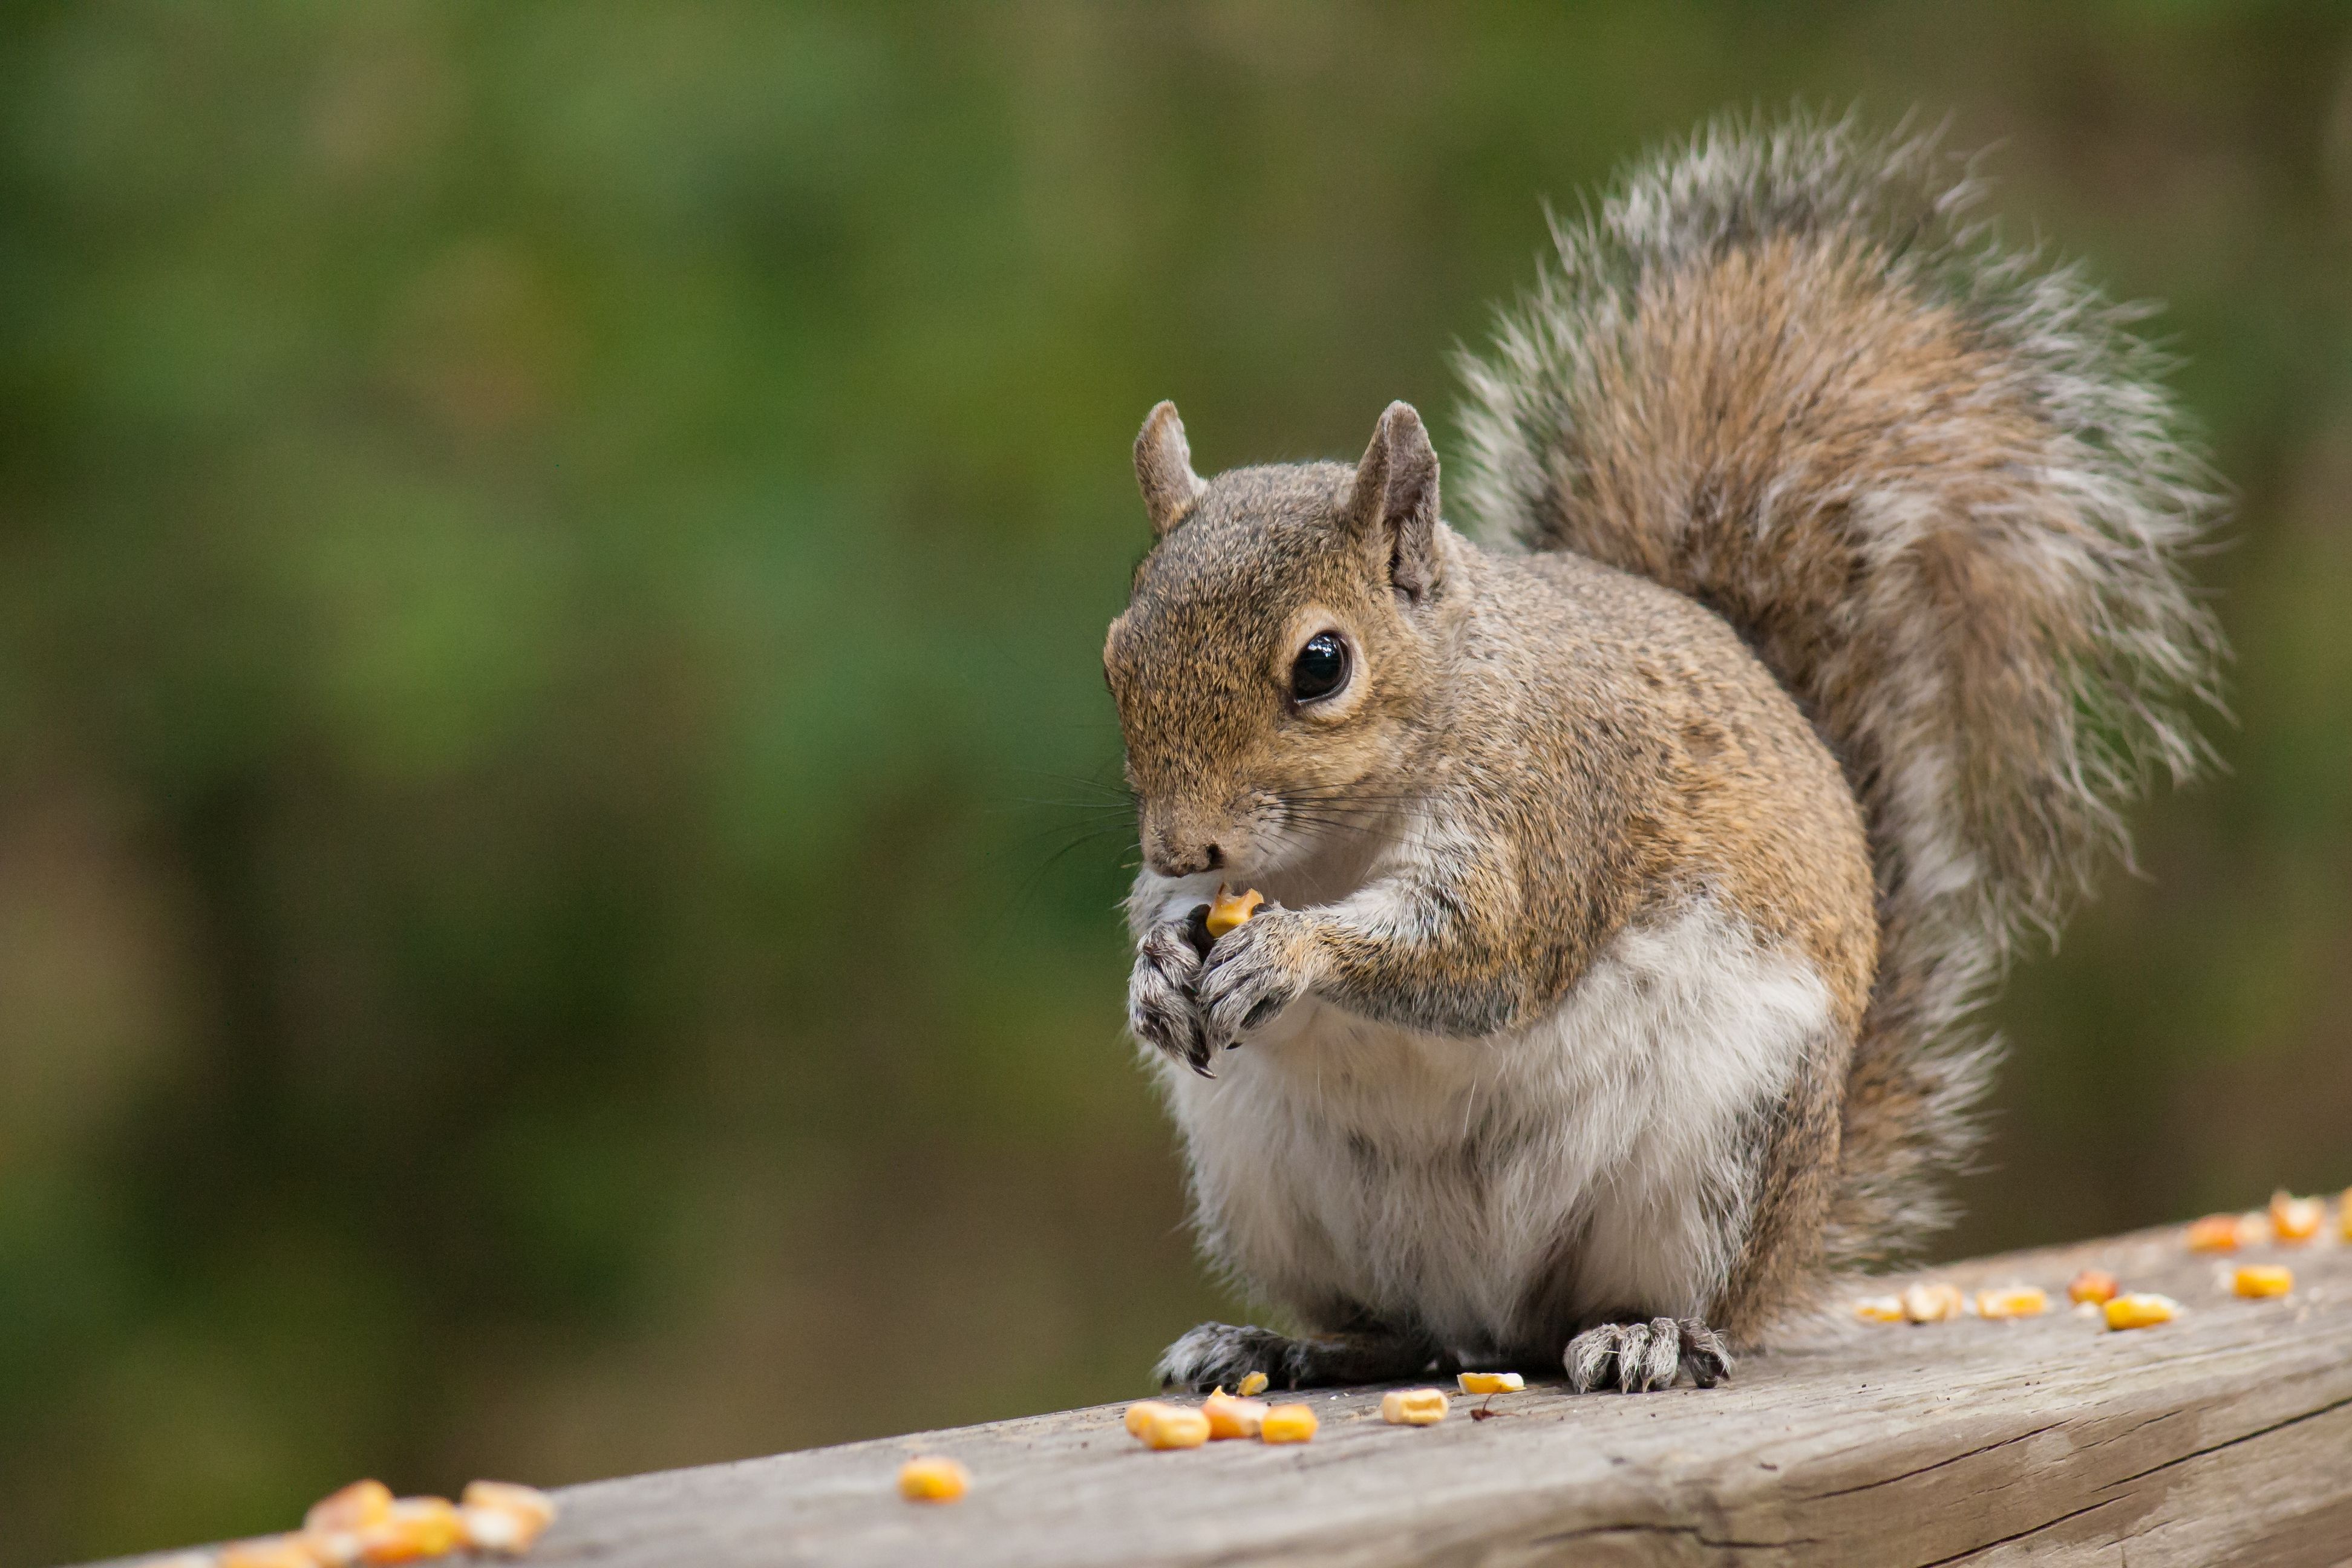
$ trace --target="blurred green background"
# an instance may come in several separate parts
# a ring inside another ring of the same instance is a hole
[[[2352,26],[2343,5],[1558,6],[1550,8],[19,4],[0,28],[0,1564],[26,1564],[284,1526],[313,1495],[362,1472],[434,1490],[484,1472],[553,1483],[1131,1394],[1162,1342],[1226,1300],[1191,1261],[1170,1137],[1122,1039],[1117,741],[1097,657],[1144,535],[1126,448],[1154,399],[1180,399],[1202,464],[1358,452],[1388,398],[1418,402],[1451,451],[1449,355],[1534,268],[1546,197],[1570,206],[1620,160],[1725,108],[1808,104],[1950,116],[1956,146],[1995,143],[1996,209],[2132,296],[2154,297],[2237,503],[2234,544],[2205,565],[2239,652],[2227,778],[2142,812],[2145,880],[2123,877],[2000,1009],[2017,1048],[1957,1252],[2069,1237],[2352,1180]]]

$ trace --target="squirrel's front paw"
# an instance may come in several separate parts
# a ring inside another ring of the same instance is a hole
[[[1130,1028],[1139,1041],[1191,1066],[1203,1076],[1213,1077],[1207,1065],[1210,1055],[1195,991],[1203,963],[1183,922],[1168,921],[1150,929],[1139,944],[1129,984],[1129,1019]]]
[[[1308,990],[1310,978],[1306,966],[1311,941],[1307,917],[1294,910],[1267,910],[1215,941],[1197,982],[1199,1006],[1210,1050],[1233,1047],[1244,1034],[1268,1024]]]

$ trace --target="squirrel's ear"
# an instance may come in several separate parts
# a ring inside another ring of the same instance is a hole
[[[1419,604],[1437,584],[1439,566],[1435,531],[1439,517],[1438,459],[1420,416],[1409,404],[1399,401],[1385,409],[1357,472],[1347,509],[1348,524],[1363,539],[1378,565],[1384,567],[1393,586],[1413,603]]]
[[[1207,487],[1192,470],[1183,427],[1173,402],[1162,401],[1150,411],[1135,442],[1134,458],[1138,479],[1155,537],[1163,536],[1186,516]]]

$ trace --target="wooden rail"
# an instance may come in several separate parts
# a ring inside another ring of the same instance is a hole
[[[2328,1237],[2300,1247],[2253,1247],[2235,1260],[2290,1263],[2297,1288],[2284,1300],[2238,1300],[2226,1289],[2228,1260],[2187,1253],[2178,1228],[1958,1265],[1932,1272],[1969,1289],[2020,1280],[2049,1289],[2054,1309],[2042,1319],[1910,1326],[1825,1321],[1742,1363],[1734,1381],[1717,1390],[1575,1397],[1555,1384],[1491,1400],[1499,1419],[1469,1420],[1466,1399],[1437,1427],[1388,1427],[1378,1419],[1378,1391],[1308,1394],[1324,1424],[1313,1444],[1282,1448],[1234,1441],[1187,1452],[1146,1452],[1125,1435],[1114,1405],[579,1486],[563,1492],[564,1516],[529,1561],[537,1568],[766,1568],[778,1564],[1988,1564],[2010,1563],[2290,1565],[2352,1563],[2352,1247]],[[2066,1310],[2063,1287],[2085,1265],[2181,1300],[2183,1317],[2154,1329],[2115,1333]],[[908,1505],[893,1490],[897,1466],[917,1452],[956,1456],[975,1476],[971,1496],[955,1505]]]

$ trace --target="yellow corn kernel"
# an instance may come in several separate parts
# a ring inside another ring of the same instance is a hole
[[[1965,1300],[1957,1287],[1945,1282],[1919,1282],[1903,1291],[1901,1301],[1904,1317],[1915,1324],[1955,1320],[1965,1313]]]
[[[1258,1436],[1266,1408],[1263,1401],[1225,1395],[1220,1388],[1205,1399],[1200,1409],[1208,1423],[1212,1440],[1251,1438]]]
[[[2325,1217],[2325,1204],[2317,1197],[2296,1197],[2283,1190],[2273,1194],[2269,1205],[2269,1221],[2273,1237],[2283,1243],[2299,1243],[2310,1240],[2317,1235]]]
[[[2102,1270],[2087,1268],[2079,1273],[2068,1286],[2068,1297],[2072,1302],[2101,1304],[2114,1298],[2120,1290],[2119,1283],[2114,1274]]]
[[[1237,1388],[1238,1396],[1247,1398],[1264,1393],[1269,1385],[1269,1379],[1266,1373],[1260,1372],[1252,1372],[1243,1378]]]
[[[461,1495],[459,1511],[467,1531],[467,1543],[476,1549],[512,1553],[525,1552],[555,1520],[557,1510],[554,1500],[542,1490],[520,1484],[479,1479],[468,1483]]]
[[[2048,1310],[2048,1300],[2045,1290],[2033,1287],[2019,1285],[2006,1288],[1979,1291],[1976,1298],[1977,1310],[1980,1317],[1988,1319],[2010,1319],[2041,1315]]]
[[[1853,1305],[1854,1315],[1864,1321],[1891,1323],[1906,1321],[1903,1301],[1898,1295],[1881,1295],[1859,1299]]]
[[[396,1500],[383,1520],[359,1531],[360,1559],[369,1564],[396,1563],[446,1554],[465,1543],[466,1531],[455,1504],[438,1496]]]
[[[222,1548],[218,1559],[220,1568],[316,1568],[316,1561],[305,1538],[299,1534],[283,1534],[233,1542]]]
[[[394,1494],[383,1482],[370,1479],[352,1482],[314,1503],[304,1514],[305,1531],[352,1531],[383,1521],[389,1517],[394,1503]]]
[[[2152,1293],[2129,1293],[2117,1296],[2104,1303],[2103,1311],[2107,1325],[2112,1331],[2137,1329],[2169,1321],[2178,1314],[2178,1303],[2167,1297]]]
[[[2340,1239],[2352,1242],[2352,1188],[2347,1188],[2339,1200],[2338,1227]]]
[[[1457,1374],[1457,1383],[1462,1394],[1475,1395],[1488,1395],[1499,1393],[1522,1391],[1525,1387],[1524,1377],[1517,1372],[1466,1372]]]
[[[1157,1413],[1176,1407],[1164,1401],[1146,1400],[1129,1404],[1125,1409],[1123,1420],[1125,1428],[1129,1436],[1140,1437],[1147,1425]]]
[[[2250,1265],[2236,1268],[2231,1284],[2235,1294],[2245,1298],[2265,1298],[2284,1296],[2293,1289],[2293,1273],[2289,1268],[2273,1265]]]
[[[1389,1424],[1423,1426],[1435,1424],[1444,1419],[1448,1407],[1447,1396],[1441,1391],[1433,1388],[1391,1391],[1383,1395],[1381,1408],[1382,1419]]]
[[[1167,1405],[1147,1415],[1139,1436],[1147,1446],[1156,1450],[1200,1447],[1209,1440],[1211,1430],[1210,1419],[1198,1408]]]
[[[1319,1422],[1312,1408],[1304,1404],[1287,1404],[1269,1407],[1262,1420],[1260,1434],[1262,1441],[1270,1444],[1303,1443],[1312,1439],[1319,1427]]]
[[[954,1459],[942,1457],[919,1457],[906,1461],[898,1474],[898,1486],[901,1496],[910,1501],[950,1502],[961,1499],[969,1489],[971,1477],[966,1468]]]
[[[1225,884],[1221,883],[1203,923],[1211,938],[1220,938],[1246,922],[1265,901],[1263,896],[1253,889],[1238,895],[1231,893]]]
[[[2234,1215],[2210,1215],[2193,1222],[2187,1229],[2186,1241],[2189,1250],[2201,1252],[2235,1251],[2242,1244],[2244,1228],[2242,1217]]]

